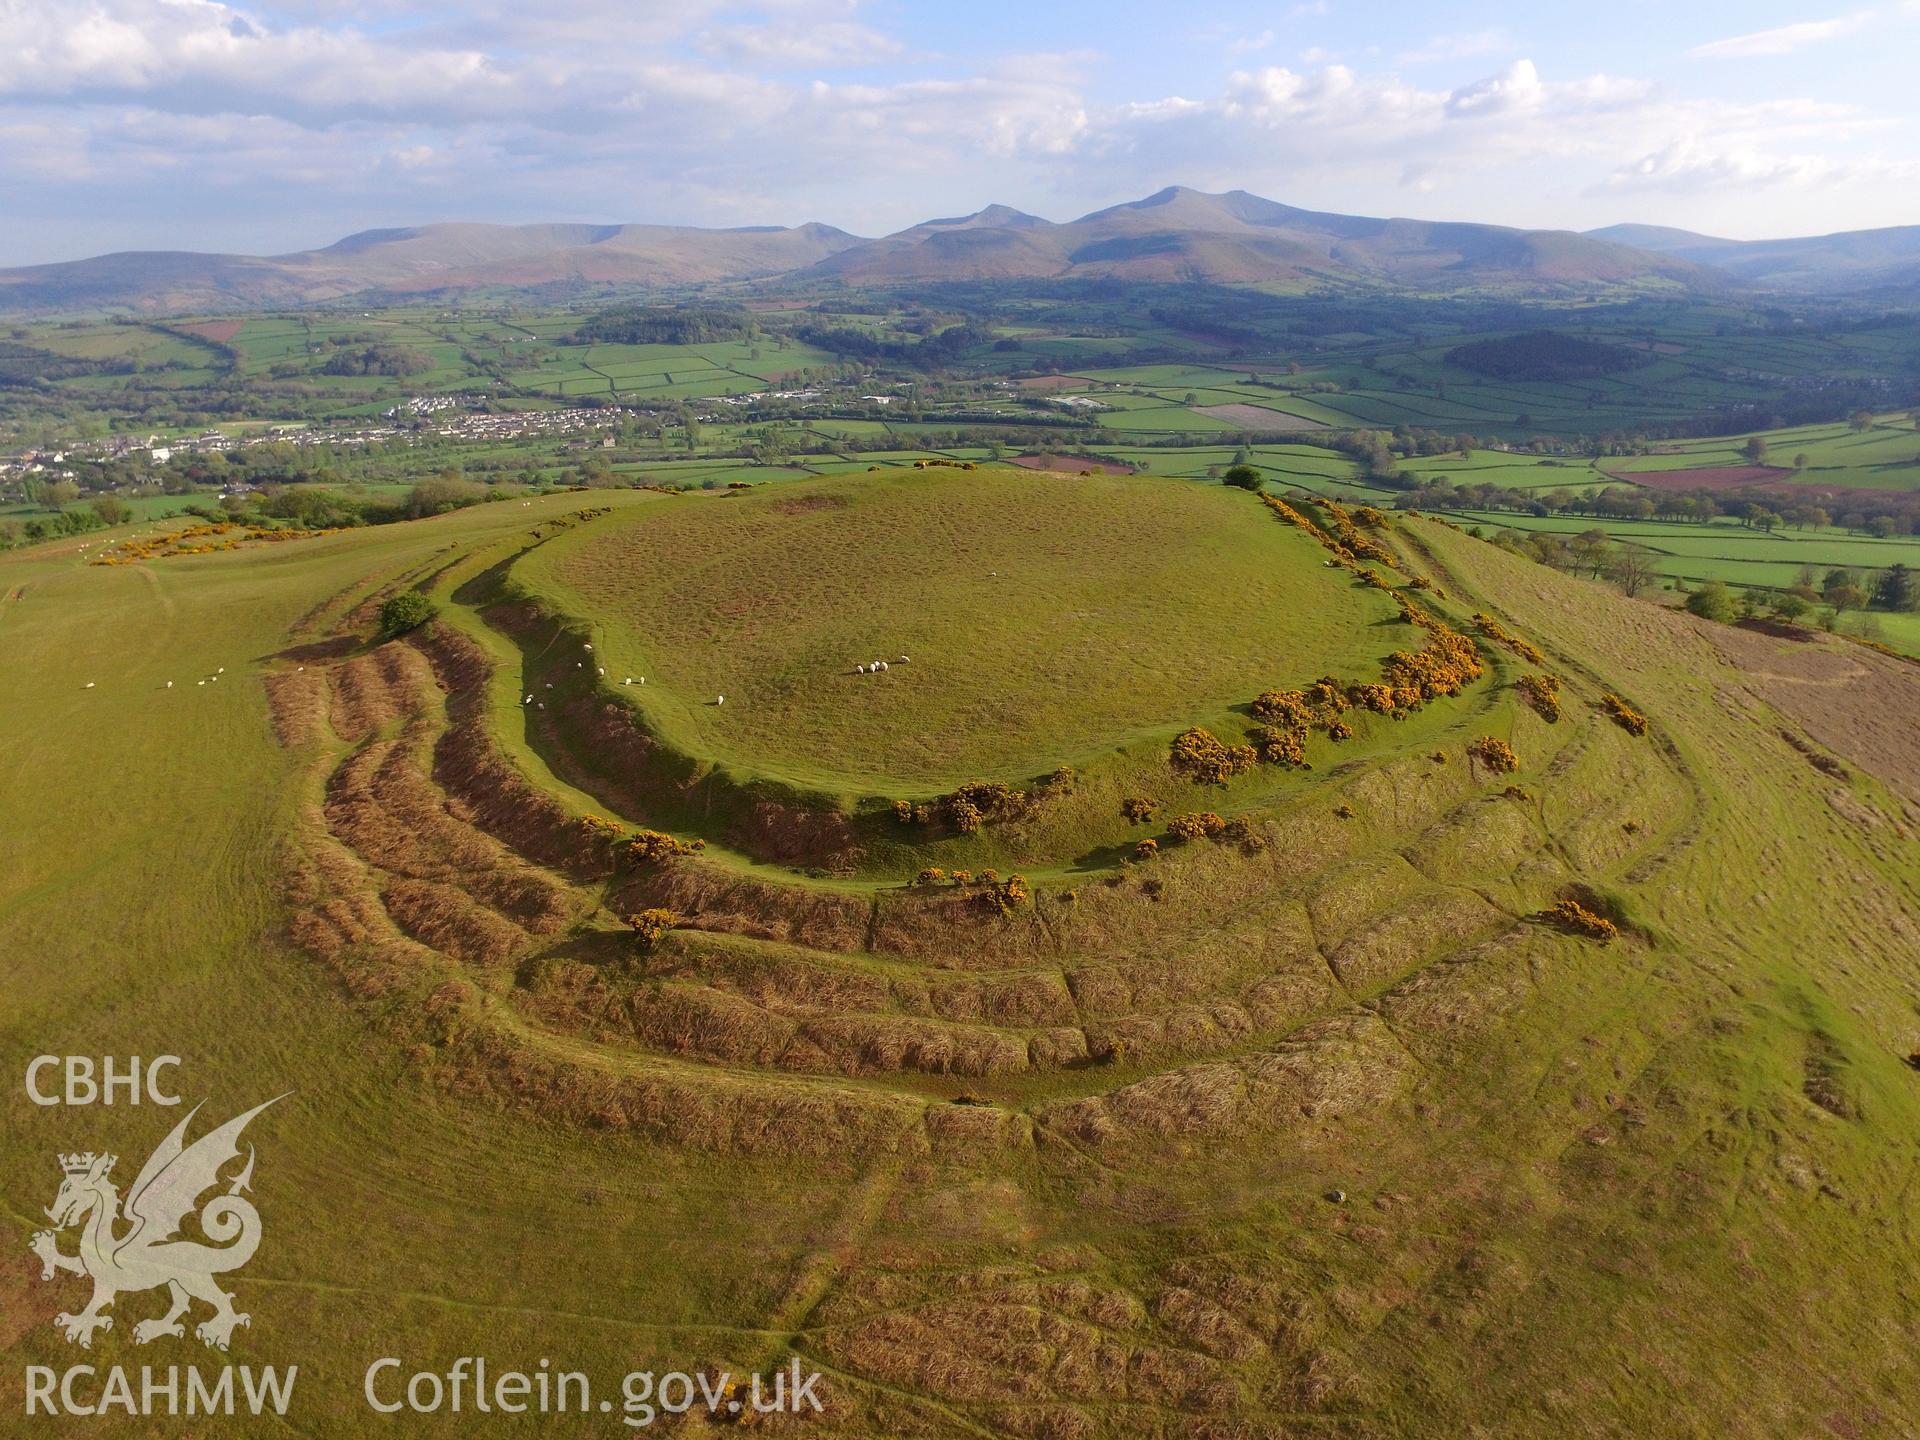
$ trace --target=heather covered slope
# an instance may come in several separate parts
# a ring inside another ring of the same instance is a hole
[[[48,546],[0,558],[0,757],[20,780],[0,842],[7,1054],[36,1054],[51,1031],[86,1049],[185,1054],[187,1085],[237,1107],[293,1085],[287,1124],[263,1140],[256,1185],[271,1244],[237,1283],[255,1317],[234,1358],[303,1366],[304,1431],[375,1434],[358,1386],[368,1354],[561,1356],[582,1369],[773,1364],[794,1353],[829,1376],[821,1435],[1168,1436],[1860,1433],[1895,1431],[1920,1397],[1910,1337],[1920,1254],[1909,1184],[1916,1158],[1916,821],[1899,764],[1849,706],[1913,703],[1916,668],[1853,646],[1873,685],[1828,687],[1818,730],[1781,693],[1816,649],[1727,651],[1725,636],[1419,519],[1391,523],[1386,587],[1478,639],[1483,675],[1398,721],[1361,714],[1351,741],[1311,736],[1312,770],[1154,781],[1188,808],[1248,817],[1247,839],[1176,843],[1159,818],[1160,859],[1064,854],[1008,909],[862,870],[809,875],[752,853],[755,836],[675,814],[703,853],[640,865],[579,816],[648,823],[647,752],[615,749],[577,627],[529,612],[509,581],[541,549],[740,500],[562,496],[285,545],[103,568]],[[2,1190],[20,1242],[0,1272],[15,1359],[62,1360],[26,1241],[69,1140],[12,1093]],[[442,620],[411,639],[372,645],[371,601],[416,584],[441,600]],[[1571,897],[1619,925],[1610,943],[1565,934],[1533,917]],[[1353,679],[1419,638],[1391,621],[1340,666]],[[684,923],[639,957],[621,914],[668,906]],[[1032,847],[1074,833],[1041,813],[973,843]],[[1550,723],[1511,688],[1540,672],[1560,678],[1561,718]],[[87,1142],[134,1145],[153,1124],[102,1115]],[[1467,751],[1489,735],[1511,744],[1519,770],[1496,774]],[[472,1414],[423,1422],[416,1433],[493,1433]],[[90,1359],[148,1360],[117,1330]],[[1611,692],[1650,722],[1635,736],[1607,714]],[[551,1421],[553,1433],[605,1433],[599,1415]],[[1245,495],[1247,526],[1287,524]]]

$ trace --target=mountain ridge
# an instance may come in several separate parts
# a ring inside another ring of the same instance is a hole
[[[1095,279],[1450,293],[1482,291],[1552,298],[1628,286],[1708,293],[1737,289],[1838,296],[1920,286],[1920,225],[1776,240],[1734,241],[1670,227],[1624,224],[1584,232],[1347,214],[1299,208],[1236,189],[1214,194],[1176,185],[1059,223],[1003,204],[925,221],[881,237],[862,237],[826,224],[716,228],[647,224],[445,222],[363,229],[320,248],[265,256],[184,251],[127,251],[0,271],[0,312],[113,311],[164,314],[513,293],[655,292],[751,283],[779,286],[927,284],[961,281]]]

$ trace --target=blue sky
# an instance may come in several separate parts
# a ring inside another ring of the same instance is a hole
[[[642,221],[719,225],[823,221],[869,235],[1002,201],[1059,220],[1177,183],[1350,212],[1585,228],[1631,219],[1746,237],[1920,222],[1920,0],[1864,0],[1861,4],[1628,0],[1573,6],[1220,0],[1191,7],[1126,0],[863,0],[565,0],[555,6],[493,0],[0,0],[0,263],[28,263],[136,247],[278,252],[327,243],[357,229],[452,219]]]

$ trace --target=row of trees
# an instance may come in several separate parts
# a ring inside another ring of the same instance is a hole
[[[1897,613],[1920,612],[1920,573],[1897,561],[1877,572],[1837,566],[1822,570],[1804,565],[1792,585],[1784,590],[1752,589],[1744,601],[1722,582],[1713,581],[1689,593],[1688,608],[1711,618],[1722,619],[1762,611],[1796,622],[1823,605],[1833,621],[1850,612],[1874,608]],[[1614,583],[1631,598],[1661,583],[1658,553],[1645,545],[1619,541],[1598,527],[1574,534],[1506,530],[1490,537],[1497,545],[1566,573]]]
[[[1723,623],[1764,614],[1796,624],[1823,606],[1821,621],[1829,629],[1835,628],[1847,613],[1875,609],[1908,614],[1920,609],[1920,578],[1908,567],[1898,562],[1870,580],[1843,566],[1828,570],[1816,585],[1809,574],[1789,589],[1778,591],[1753,589],[1737,592],[1719,580],[1709,582],[1688,594],[1687,609],[1696,615]]]
[[[1920,497],[1892,492],[1883,498],[1849,497],[1847,507],[1837,515],[1824,506],[1810,503],[1787,504],[1772,496],[1762,500],[1729,499],[1724,493],[1705,489],[1682,492],[1654,492],[1631,484],[1533,492],[1519,491],[1484,482],[1461,485],[1427,479],[1395,500],[1397,509],[1504,511],[1541,518],[1569,514],[1616,520],[1654,520],[1703,524],[1729,516],[1747,527],[1770,532],[1782,526],[1818,531],[1836,525],[1882,539],[1920,533]]]

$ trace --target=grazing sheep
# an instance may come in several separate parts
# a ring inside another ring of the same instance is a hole
[[[718,694],[714,703],[717,706],[723,706],[725,701],[724,694]]]
[[[170,680],[166,682],[165,688],[173,688],[174,683]]]
[[[597,667],[597,674],[603,677],[606,673],[604,667]]]
[[[633,677],[629,676],[623,680],[622,684],[625,686],[631,686],[633,683]]]
[[[199,685],[203,686],[207,683],[203,678],[202,680],[195,682]]]
[[[535,698],[532,693],[528,693],[523,700],[523,705],[533,703]]]
[[[585,643],[584,648],[587,652],[591,653],[595,647],[590,643]]]
[[[87,682],[83,688],[91,689],[96,687],[94,682]]]
[[[910,657],[905,654],[900,654],[894,663],[910,663]]]

